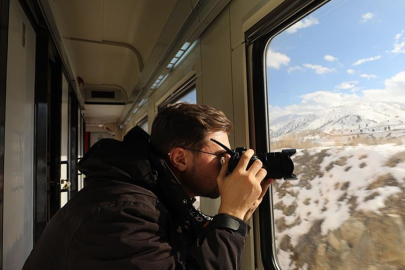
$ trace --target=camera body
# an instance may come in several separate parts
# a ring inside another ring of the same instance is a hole
[[[293,173],[294,169],[294,165],[292,159],[291,161],[291,156],[296,153],[296,149],[284,149],[280,152],[272,152],[255,155],[251,158],[247,167],[248,168],[258,159],[263,163],[263,167],[267,172],[265,179],[271,178],[278,179],[284,178],[286,180],[293,180],[297,179]],[[231,150],[235,153],[231,158],[229,162],[229,173],[231,173],[236,167],[242,155],[247,149],[243,147],[239,147],[234,150]]]
[[[282,178],[286,180],[297,180],[296,175],[293,174],[294,169],[294,165],[291,156],[296,153],[296,149],[284,149],[280,152],[271,152],[255,155],[251,158],[247,167],[248,169],[258,158],[262,163],[264,168],[267,172],[265,179],[271,178],[278,179]],[[235,169],[240,159],[243,154],[247,149],[243,147],[239,147],[234,150],[228,148],[214,139],[210,139],[225,149],[227,153],[231,156],[228,167],[229,175]]]

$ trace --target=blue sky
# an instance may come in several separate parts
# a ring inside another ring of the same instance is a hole
[[[176,102],[186,102],[192,104],[193,104],[197,103],[196,96],[196,92],[194,88],[192,91],[188,93],[179,100]]]
[[[289,113],[308,113],[343,104],[366,101],[388,101],[405,103],[405,0],[333,0],[277,36],[270,42],[267,54],[267,71],[269,98],[269,102],[272,118]]]

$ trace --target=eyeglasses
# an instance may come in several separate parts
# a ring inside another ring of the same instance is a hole
[[[202,153],[213,155],[217,156],[218,157],[222,157],[227,153],[225,152],[217,153],[213,153],[200,150],[188,148],[184,148],[184,149],[197,152]]]

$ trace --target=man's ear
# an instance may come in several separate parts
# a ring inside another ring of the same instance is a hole
[[[171,150],[169,154],[169,159],[171,163],[171,165],[175,167],[178,170],[182,172],[186,170],[189,162],[190,154],[186,149],[180,147],[176,147]]]

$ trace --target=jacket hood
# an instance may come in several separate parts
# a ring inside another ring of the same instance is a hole
[[[111,177],[126,181],[131,181],[131,179],[145,179],[146,183],[153,180],[151,179],[151,169],[148,159],[149,135],[139,127],[135,127],[125,137],[123,141],[119,141],[114,139],[102,139],[93,145],[84,156],[78,164],[78,168],[82,173],[86,175],[86,182],[89,182],[95,179]]]
[[[194,199],[187,196],[187,195],[163,158],[159,156],[150,143],[150,135],[137,126],[128,132],[122,141],[111,139],[103,139],[94,144],[88,151],[81,160],[78,165],[79,170],[86,176],[85,180],[87,184],[97,181],[109,180],[113,179],[128,182],[148,189],[156,193],[160,190],[164,191],[161,195],[165,197],[169,200],[175,199],[181,201],[182,205],[192,205]]]

